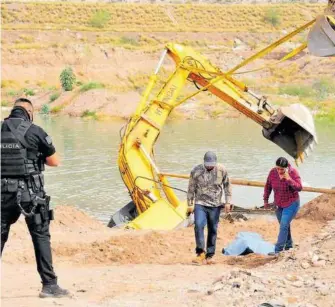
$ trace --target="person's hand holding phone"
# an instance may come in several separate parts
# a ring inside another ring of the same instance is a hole
[[[286,180],[290,179],[289,172],[288,173],[288,168],[277,167],[277,171],[280,178],[280,179],[284,179]]]
[[[290,178],[290,176],[287,167],[285,170],[285,173],[284,173],[282,178],[286,180],[289,180]]]

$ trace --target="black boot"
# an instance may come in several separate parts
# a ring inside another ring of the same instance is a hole
[[[65,297],[70,295],[69,291],[61,288],[56,284],[51,284],[53,285],[43,285],[42,291],[40,292],[39,297],[42,298],[47,298],[51,297],[52,298],[56,298]]]

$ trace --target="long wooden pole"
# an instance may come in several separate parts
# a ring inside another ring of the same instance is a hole
[[[235,185],[249,186],[258,187],[263,187],[265,186],[265,182],[255,181],[240,179],[236,179],[230,178],[230,182]],[[335,194],[335,189],[318,188],[310,187],[304,187],[303,186],[302,191],[307,192],[324,193],[329,194]],[[189,175],[184,175],[168,173],[161,173],[160,175],[168,177],[171,177],[185,179],[189,179]]]

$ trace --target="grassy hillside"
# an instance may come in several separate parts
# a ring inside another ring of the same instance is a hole
[[[195,4],[175,5],[72,3],[6,3],[1,5],[2,22],[3,30],[1,39],[2,47],[2,95],[1,104],[10,106],[13,100],[21,95],[31,97],[43,106],[42,111],[46,113],[65,113],[78,98],[84,101],[105,101],[106,106],[115,100],[115,110],[123,107],[123,100],[138,101],[138,97],[133,95],[143,91],[166,43],[172,41],[189,45],[205,55],[223,70],[227,70],[289,31],[310,20],[323,10],[326,5],[316,4],[285,4],[211,5]],[[269,97],[269,101],[276,105],[285,105],[298,102],[306,105],[320,118],[335,121],[335,58],[316,58],[303,51],[299,56],[291,60],[265,70],[236,76],[253,90]],[[196,97],[195,102],[185,106],[186,117],[199,118],[230,116],[231,107],[214,98],[204,94]],[[271,55],[251,65],[250,69],[264,66],[271,63],[306,39],[306,32],[301,34]],[[72,92],[64,93],[60,87],[59,76],[62,70],[68,66],[72,67],[77,77],[75,88]],[[93,103],[87,108],[83,102],[81,107],[77,106],[77,113],[85,117],[95,117],[101,110],[98,103]],[[162,70],[165,77],[169,71]],[[91,96],[83,94],[88,91]]]
[[[7,3],[1,5],[2,25],[4,29],[62,29],[94,31],[160,32],[170,31],[193,32],[238,32],[242,31],[263,32],[277,31],[283,29],[287,30],[310,20],[325,8],[324,4],[279,4],[269,5],[265,4],[257,5],[250,4],[244,5],[201,5],[188,4],[182,5],[135,4],[71,3],[55,3]]]

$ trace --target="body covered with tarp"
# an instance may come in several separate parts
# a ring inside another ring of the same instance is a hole
[[[265,241],[260,234],[253,232],[239,232],[235,240],[228,245],[223,251],[225,255],[233,256],[244,255],[251,253],[267,255],[270,253],[274,252],[275,245]]]

